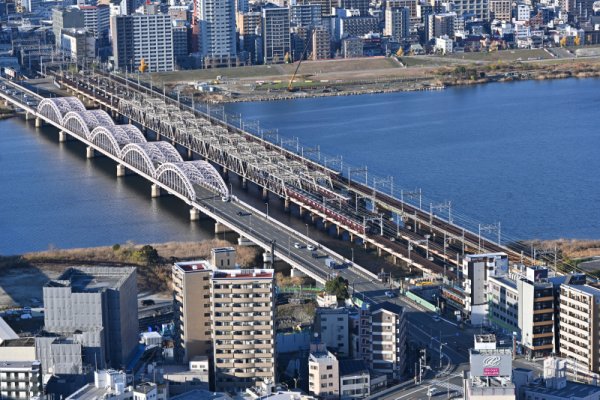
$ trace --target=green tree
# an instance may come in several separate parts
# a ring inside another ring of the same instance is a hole
[[[144,245],[142,248],[136,251],[132,255],[133,259],[137,262],[147,264],[155,264],[159,262],[160,258],[158,253],[156,249],[149,245]]]
[[[339,276],[326,282],[325,289],[328,294],[335,295],[338,300],[344,300],[349,298],[348,287],[348,281]]]

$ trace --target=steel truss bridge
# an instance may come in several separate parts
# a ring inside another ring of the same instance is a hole
[[[238,118],[227,116],[222,108],[206,106],[206,112],[199,112],[197,104],[182,102],[177,95],[170,96],[123,77],[87,71],[85,75],[79,74],[57,73],[55,79],[72,92],[99,105],[115,115],[120,115],[139,125],[144,130],[153,131],[156,135],[188,150],[189,155],[196,153],[206,160],[238,175],[246,182],[252,182],[263,189],[263,196],[270,192],[284,199],[287,207],[294,202],[302,212],[307,211],[315,218],[321,218],[325,226],[336,225],[338,234],[347,231],[351,240],[360,239],[365,246],[376,248],[379,254],[386,253],[422,270],[427,273],[454,275],[451,271],[466,253],[505,251],[514,260],[523,260],[523,254],[495,243],[478,234],[453,224],[449,216],[447,221],[435,214],[432,206],[429,212],[402,199],[397,199],[381,189],[386,183],[374,181],[369,187],[366,168],[364,183],[351,177],[362,172],[349,170],[347,176],[343,176],[343,167],[341,161],[315,159],[314,155],[319,149],[300,148],[298,144],[279,136],[276,132],[257,129],[255,133],[250,133],[252,126]]]
[[[265,250],[274,252],[275,256],[323,285],[332,275],[322,259],[313,258],[311,252],[290,245],[296,242],[318,244],[318,243],[233,197],[219,172],[209,162],[201,160],[184,161],[177,149],[171,144],[162,141],[148,142],[139,128],[129,124],[116,125],[111,117],[104,110],[87,110],[82,102],[74,97],[44,98],[27,89],[0,78],[0,98],[24,112],[26,119],[34,118],[36,127],[47,124],[59,129],[59,141],[67,141],[70,137],[87,145],[87,156],[104,155],[117,163],[117,175],[125,175],[126,171],[137,174],[152,183],[152,195],[162,192],[174,195],[190,206],[190,216],[206,215],[219,224],[248,239]],[[358,265],[354,264],[338,273],[346,279],[359,285],[366,285],[383,291],[379,277]],[[340,263],[348,261],[342,256],[320,245],[320,251]],[[255,214],[249,225],[247,219],[240,218],[240,214],[246,215]]]

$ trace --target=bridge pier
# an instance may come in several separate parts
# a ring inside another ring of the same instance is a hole
[[[193,152],[189,147],[187,150],[187,159],[189,160],[193,160]]]
[[[40,117],[36,117],[35,122],[35,127],[37,128],[42,127],[44,123],[42,119]]]
[[[349,232],[349,236],[350,242],[352,242],[353,244],[355,237],[354,239],[354,234],[351,232]]]
[[[296,268],[292,268],[291,273],[291,277],[306,277],[307,275],[303,272]]]
[[[93,147],[89,146],[86,149],[86,157],[87,159],[91,159],[95,157],[95,151]]]
[[[290,212],[290,202],[289,197],[286,197],[284,200],[284,211],[286,212]]]
[[[232,232],[232,229],[225,225],[219,222],[215,222],[215,234],[223,233]]]
[[[302,218],[304,214],[304,208],[301,206],[299,206],[299,216]]]
[[[198,221],[200,218],[200,214],[201,214],[199,210],[195,208],[191,208],[190,211],[190,221]]]
[[[152,184],[151,189],[151,197],[154,198],[159,197],[162,195],[160,186],[159,186],[156,184]]]
[[[28,112],[26,112],[25,115],[25,120],[27,121],[31,119],[32,117],[30,113]]]
[[[59,131],[59,142],[62,143],[69,141],[69,136],[66,132],[62,131]]]
[[[268,191],[266,187],[263,187],[262,192],[262,197],[263,201],[267,201],[268,199]]]
[[[244,177],[242,177],[242,187],[245,191],[248,187],[247,179]]]
[[[336,225],[336,233],[339,238],[343,233],[344,231],[343,229],[340,225]]]
[[[117,167],[117,177],[122,177],[127,175],[130,173],[127,169],[123,164],[118,164]]]

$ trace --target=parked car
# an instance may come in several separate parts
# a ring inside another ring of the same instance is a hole
[[[386,291],[385,293],[386,297],[391,298],[395,297],[395,293],[391,291]]]

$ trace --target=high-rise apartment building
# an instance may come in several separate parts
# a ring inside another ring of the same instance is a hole
[[[489,0],[454,0],[453,2],[454,6],[453,11],[459,16],[468,16],[476,18],[480,20],[484,20],[488,18],[489,8]]]
[[[246,388],[255,386],[259,382],[275,382],[274,295],[274,272],[270,269],[243,269],[235,266],[235,252],[230,248],[213,249],[212,260],[217,266],[206,260],[176,263],[173,267],[174,296],[176,319],[176,339],[179,352],[186,361],[198,355],[212,355],[214,360],[213,371],[215,389],[219,391],[242,391]]]
[[[400,42],[410,37],[410,12],[408,8],[404,7],[397,8],[395,7],[385,9],[385,20],[384,35],[389,36],[394,42]]]
[[[521,341],[526,353],[534,357],[546,356],[554,352],[555,348],[555,308],[554,285],[547,280],[548,270],[544,267],[535,266],[527,268],[525,277],[517,280],[517,285],[519,301],[518,316],[518,322],[521,335]]]
[[[317,4],[300,4],[298,5],[294,5],[290,7],[290,25],[298,27],[305,27],[310,28],[322,25],[322,18],[321,5]]]
[[[309,367],[309,393],[321,399],[339,399],[340,395],[340,385],[339,362],[335,355],[328,351],[326,346],[323,343],[311,344],[308,361]]]
[[[314,320],[314,331],[319,337],[322,343],[324,343],[330,351],[332,351],[341,357],[350,357],[349,334],[350,334],[349,323],[349,311],[345,308],[318,308]]]
[[[85,28],[85,21],[83,12],[75,7],[56,7],[52,9],[52,28],[55,38],[55,43],[57,47],[61,47],[62,33],[62,29],[69,28]]]
[[[457,17],[456,13],[452,12],[453,13],[429,14],[425,20],[425,30],[427,42],[431,40],[438,37],[447,36],[450,38],[454,38],[455,31],[454,27]]]
[[[236,33],[235,0],[196,0],[197,13],[196,17],[199,28],[199,50],[206,62],[212,65],[218,65],[229,64],[236,59]]]
[[[140,67],[142,58],[148,67],[147,72],[173,71],[174,67],[173,42],[172,24],[170,16],[162,14],[149,15],[142,14],[116,15],[111,17],[111,34],[113,45],[114,69],[135,71]]]
[[[120,368],[126,365],[136,348],[138,341],[137,295],[136,269],[132,267],[71,267],[58,278],[47,283],[43,289],[45,312],[44,316],[45,330],[49,332],[64,335],[74,335],[80,338],[82,344],[93,352],[99,366],[108,365],[114,368]]]
[[[559,352],[562,357],[572,360],[577,366],[594,373],[600,373],[600,289],[587,285],[575,285],[563,284],[560,288],[560,337]]]
[[[418,1],[414,0],[387,0],[385,3],[385,9],[404,8],[409,8],[409,15],[411,19],[416,22],[419,20],[418,9]]]
[[[289,54],[291,45],[289,8],[270,7],[262,9],[262,22],[261,26],[262,30],[263,44],[264,64],[284,63],[286,54]]]
[[[318,26],[313,29],[312,36],[312,48],[311,59],[315,61],[318,60],[327,59],[331,58],[331,42],[330,33],[328,29],[324,27]]]
[[[489,6],[490,18],[505,21],[510,21],[512,16],[512,0],[489,0]]]
[[[110,7],[107,5],[89,6],[91,5],[81,5],[77,7],[82,11],[84,18],[84,27],[93,34],[96,39],[108,38],[110,26]]]
[[[406,322],[403,307],[389,302],[385,302],[369,307],[363,307],[359,312],[359,333],[358,354],[370,367],[373,371],[384,373],[394,379],[400,377],[404,370],[406,361]]]

